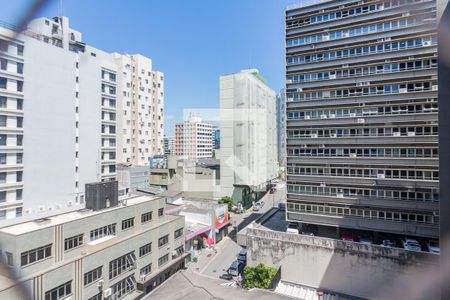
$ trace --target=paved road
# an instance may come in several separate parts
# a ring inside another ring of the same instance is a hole
[[[201,274],[217,278],[226,272],[233,261],[237,259],[237,255],[241,249],[241,247],[235,243],[232,239],[226,238],[220,243],[225,243],[221,247],[217,254],[200,272]]]

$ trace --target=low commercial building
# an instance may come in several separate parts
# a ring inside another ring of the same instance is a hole
[[[196,255],[198,250],[207,247],[212,248],[226,236],[228,235],[229,217],[228,208],[227,204],[218,204],[217,202],[206,199],[200,199],[183,197],[171,200],[167,199],[167,213],[170,214],[180,215],[185,217],[185,249],[194,256]]]
[[[137,196],[123,201],[117,206],[95,211],[86,209],[46,217],[41,219],[18,222],[0,229],[1,257],[6,266],[0,270],[0,299],[6,299],[71,299],[75,300],[88,299],[139,299],[163,282],[178,270],[184,267],[186,255],[184,249],[184,217],[165,214],[165,197]]]

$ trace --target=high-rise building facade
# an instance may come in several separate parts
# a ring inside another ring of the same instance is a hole
[[[212,157],[213,142],[212,133],[214,125],[208,123],[202,122],[201,118],[195,117],[190,117],[189,119],[175,125],[175,155],[183,156],[194,159]]]
[[[213,149],[220,149],[220,129],[216,128],[215,128],[212,133],[213,139]]]
[[[276,124],[276,94],[267,84],[256,69],[250,69],[220,77],[220,132],[221,138],[220,161],[220,178],[221,192],[223,196],[231,196],[236,202],[242,202],[246,208],[268,189],[270,181],[277,177],[278,170],[277,155]]]
[[[277,137],[277,152],[278,162],[280,166],[284,167],[286,162],[286,102],[285,91],[283,88],[278,95],[277,93],[276,104],[276,115]]]
[[[439,208],[438,133],[436,0],[385,1],[336,1],[315,1],[286,10],[287,182],[287,221],[396,234],[437,238],[439,230]]]
[[[167,155],[174,155],[175,153],[175,144],[174,137],[172,136],[166,137],[168,136],[164,137],[164,154]]]
[[[116,164],[127,161],[123,154],[130,154],[130,163],[145,165],[153,152],[162,153],[163,121],[163,74],[151,70],[151,60],[139,55],[130,56],[108,53],[83,43],[81,33],[71,28],[67,17],[56,17],[52,19],[44,18],[33,19],[24,32],[17,34],[10,28],[0,27],[0,128],[0,169],[0,219],[11,218],[25,214],[78,206],[84,202],[84,185],[90,182],[113,180],[117,178]],[[123,145],[129,140],[135,144],[125,153]],[[130,60],[129,71],[125,63]]]
[[[123,163],[130,163],[136,165],[149,165],[150,160],[153,155],[159,155],[163,154],[163,141],[164,131],[163,127],[164,85],[164,78],[162,73],[157,71],[152,70],[152,60],[139,54],[133,55],[122,55],[114,52],[114,56],[118,66],[119,101],[120,113],[118,119],[118,130],[120,133],[120,137],[118,141],[118,162]]]

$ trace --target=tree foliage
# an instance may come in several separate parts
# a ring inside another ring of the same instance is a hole
[[[253,288],[258,288],[267,289],[270,285],[274,278],[278,270],[274,267],[268,266],[263,263],[259,263],[256,267],[252,267],[246,266],[244,269],[244,277],[243,286],[248,289]]]
[[[234,202],[232,198],[228,196],[225,196],[221,198],[218,202],[220,204],[228,204],[228,210],[231,211],[234,204]]]

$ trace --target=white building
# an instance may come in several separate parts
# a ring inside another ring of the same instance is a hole
[[[213,143],[213,139],[212,134],[214,126],[211,124],[202,122],[201,118],[195,117],[188,118],[189,119],[175,125],[175,155],[183,156],[194,159],[212,157]]]
[[[164,137],[164,154],[167,155],[174,155],[175,153],[175,141],[173,136],[168,136],[170,137],[165,136],[167,137]]]
[[[152,61],[148,58],[141,55],[123,55],[116,53],[112,53],[118,65],[118,70],[119,102],[118,106],[121,111],[118,118],[118,131],[120,134],[118,141],[118,161],[122,163],[131,163],[135,165],[148,165],[152,156],[164,154],[163,143],[164,132],[163,128],[164,82],[163,73],[152,70]]]
[[[231,196],[236,201],[242,201],[246,207],[263,192],[266,191],[268,183],[277,176],[278,167],[277,158],[275,92],[266,85],[265,81],[259,74],[258,70],[252,69],[220,77],[220,125],[221,145],[220,160],[221,192],[223,196]]]
[[[33,220],[11,220],[14,224],[0,228],[0,236],[2,261],[8,266],[0,270],[0,299],[138,299],[163,282],[183,266],[186,255],[184,251],[184,217],[165,214],[165,197],[139,196],[128,200],[121,205],[96,211],[84,209]]]
[[[117,179],[116,163],[128,161],[122,154],[130,154],[130,163],[138,165],[148,165],[148,157],[163,152],[163,73],[151,71],[151,60],[139,55],[123,55],[107,53],[83,43],[81,33],[70,28],[68,17],[56,17],[52,19],[40,18],[31,21],[27,30],[16,36],[13,31],[0,26],[0,219],[12,218],[23,214],[41,212],[70,207],[74,209],[84,201],[84,187],[86,183]],[[123,61],[131,60],[128,72]],[[130,148],[122,145],[129,140]]]

